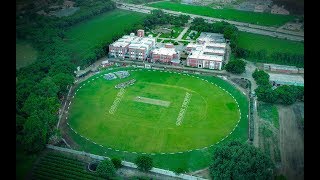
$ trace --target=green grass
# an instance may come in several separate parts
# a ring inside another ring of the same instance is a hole
[[[260,102],[257,108],[258,112],[258,115],[263,119],[270,122],[271,123],[278,129],[279,129],[279,116],[277,108],[275,105],[267,103],[262,103]]]
[[[147,6],[164,9],[176,11],[180,12],[193,14],[223,19],[249,23],[267,26],[280,26],[284,24],[289,21],[293,20],[296,16],[288,15],[279,15],[267,13],[261,13],[241,11],[233,9],[213,9],[209,7],[188,5],[170,2],[160,2],[158,3],[150,4]]]
[[[29,44],[25,42],[16,42],[16,69],[27,66],[34,62],[37,58],[37,51]]]
[[[160,35],[159,38],[170,38],[174,39],[177,38],[184,28],[180,27],[172,27],[174,28],[170,28],[174,30],[174,32],[171,38],[171,33],[165,33]]]
[[[146,14],[131,12],[133,11],[128,11],[116,9],[116,10],[111,11],[95,17],[94,18],[84,22],[76,25],[69,29],[66,33],[66,37],[67,41],[66,41],[64,49],[68,49],[73,56],[74,59],[80,59],[84,57],[87,53],[92,51],[97,45],[104,44],[109,41],[111,42],[112,38],[117,35],[124,35],[124,30],[128,27],[132,26],[136,22],[142,21]]]
[[[16,178],[17,180],[21,180],[25,179],[27,175],[32,168],[32,166],[35,161],[37,157],[37,155],[30,155],[25,153],[21,148],[17,146],[16,149]]]
[[[250,50],[266,50],[267,54],[271,54],[275,52],[298,54],[303,55],[304,53],[304,43],[282,39],[277,38],[268,36],[255,34],[246,32],[239,32],[238,45],[239,47],[244,48]]]
[[[203,168],[208,166],[210,162],[212,152],[214,148],[208,146],[216,142],[229,133],[237,122],[239,117],[239,113],[234,101],[230,96],[220,89],[206,82],[186,76],[174,74],[143,71],[139,72],[132,72],[131,77],[126,79],[137,78],[136,84],[128,88],[114,116],[107,113],[115,98],[117,92],[113,86],[116,84],[125,80],[115,80],[108,82],[101,77],[83,87],[78,92],[72,105],[70,110],[69,123],[79,134],[75,134],[73,131],[69,130],[69,136],[80,145],[79,150],[111,157],[115,156],[128,161],[132,161],[136,158],[137,154],[120,151],[110,150],[106,146],[122,150],[142,152],[153,152],[157,154],[152,155],[156,167],[164,168],[173,170],[183,165],[189,170],[194,170]],[[247,117],[248,105],[247,98],[242,95],[243,94],[221,79],[214,77],[210,77],[204,76],[203,78],[220,86],[230,92],[237,100],[240,106],[241,112],[241,120],[239,124],[232,134],[219,144],[221,144],[231,139],[239,139],[246,142],[248,127]],[[190,91],[193,95],[183,122],[181,126],[176,126],[175,121],[179,112],[186,91]],[[132,97],[141,96],[169,101],[171,102],[170,108],[161,107],[132,101]],[[209,147],[205,149],[173,154],[161,154],[156,152],[170,152],[185,151],[189,149],[200,148],[205,146]],[[78,135],[80,134],[100,144],[106,145],[103,148],[81,137]],[[178,87],[184,87],[188,89],[182,89]],[[89,79],[90,80],[98,75]]]
[[[165,40],[167,39],[163,40],[162,44],[163,43],[172,43],[172,44],[176,41],[172,40]]]

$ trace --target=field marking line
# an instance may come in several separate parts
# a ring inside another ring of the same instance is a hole
[[[188,107],[189,103],[191,99],[192,95],[191,93],[186,92],[186,95],[185,96],[179,112],[176,122],[176,125],[179,126],[181,125],[184,118],[184,116]]]
[[[122,99],[125,92],[126,92],[125,89],[126,88],[120,88],[119,92],[118,92],[116,97],[114,101],[109,110],[110,115],[111,114],[115,114],[114,113],[116,110]]]

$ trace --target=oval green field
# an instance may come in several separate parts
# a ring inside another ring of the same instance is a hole
[[[99,74],[79,86],[70,107],[69,116],[69,126],[80,135],[98,145],[120,151],[152,153],[173,153],[184,152],[192,150],[206,148],[221,141],[231,133],[238,124],[240,117],[240,111],[236,101],[231,95],[215,84],[191,75],[181,74],[171,72],[143,70],[128,70],[131,76],[121,79],[107,80],[103,78],[104,74]],[[133,79],[137,80],[133,85],[129,86],[122,90],[115,88],[115,85],[131,80]]]

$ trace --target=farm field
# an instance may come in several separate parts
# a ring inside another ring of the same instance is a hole
[[[275,38],[273,37],[261,35],[245,32],[239,32],[238,45],[239,47],[250,50],[264,50],[269,54],[276,52],[288,53],[304,55],[304,43],[293,41]]]
[[[48,151],[49,152],[41,157],[39,161],[35,166],[32,172],[32,178],[35,179],[88,179],[88,180],[92,179],[97,179],[101,180],[104,178],[99,177],[97,174],[86,169],[87,162],[81,161],[71,155],[66,155],[61,153]]]
[[[141,21],[145,16],[145,14],[122,10],[117,9],[110,12],[105,13],[94,18],[74,26],[66,32],[66,38],[67,40],[64,49],[68,49],[75,59],[80,59],[84,56],[86,56],[91,49],[98,45],[105,44],[108,42],[112,42],[112,37],[117,36],[121,36],[126,28],[131,26],[135,23]]]
[[[238,139],[244,142],[247,138],[247,111],[248,106],[246,98],[229,84],[218,78],[203,76],[208,82],[195,77],[166,72],[157,72],[142,70],[140,71],[128,71],[132,74],[125,79],[105,80],[101,75],[97,75],[80,84],[70,108],[69,125],[73,130],[69,130],[68,134],[80,146],[80,150],[107,156],[117,156],[125,160],[133,161],[137,154],[146,153],[153,156],[156,167],[173,169],[184,165],[186,169],[193,170],[208,166],[213,148],[216,143],[223,143],[230,139]],[[135,84],[124,89],[122,93],[113,86],[119,83],[128,81],[133,78],[137,80]],[[220,86],[232,94],[238,101],[241,111],[241,120],[236,128],[240,115],[236,102],[232,96],[210,82]],[[181,120],[181,124],[177,125],[182,106],[185,101],[189,102]],[[117,97],[121,97],[120,102],[112,113],[109,112],[116,101]],[[176,76],[180,76],[178,81]],[[186,96],[190,96],[188,101]],[[140,101],[137,97],[141,97]]]
[[[30,64],[34,62],[37,58],[37,52],[30,44],[23,42],[16,42],[16,69],[21,69],[19,68],[27,66]]]
[[[150,4],[147,6],[158,8],[187,13],[198,15],[206,16],[216,18],[220,18],[228,20],[232,20],[242,22],[261,25],[268,26],[278,26],[276,27],[283,25],[287,22],[292,21],[295,17],[296,16],[286,15],[278,15],[266,13],[261,13],[249,12],[241,11],[233,9],[213,9],[209,7],[188,5],[170,2],[160,2],[156,3]]]

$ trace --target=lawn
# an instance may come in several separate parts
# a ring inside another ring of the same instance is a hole
[[[258,115],[263,119],[267,121],[268,121],[273,124],[273,126],[279,129],[279,116],[277,108],[275,105],[267,103],[264,103],[260,102],[257,109],[258,111]]]
[[[246,98],[236,89],[221,79],[214,77],[203,76],[208,82],[193,77],[171,73],[147,71],[131,71],[131,76],[125,79],[108,81],[97,75],[80,85],[81,89],[77,93],[71,106],[69,120],[70,125],[76,132],[69,130],[69,134],[80,146],[79,150],[112,157],[115,156],[132,162],[136,156],[142,152],[152,155],[156,167],[173,169],[181,167],[191,170],[199,169],[208,166],[213,148],[213,144],[218,142],[232,131],[239,119],[239,111],[233,98],[222,90],[209,82],[213,82],[230,92],[238,101],[241,111],[241,120],[231,135],[219,144],[231,139],[239,139],[246,142],[248,128],[247,119],[248,103]],[[137,80],[135,84],[127,88],[114,114],[109,114],[109,109],[113,103],[118,92],[113,86],[119,83],[133,78]],[[192,96],[183,120],[180,126],[176,126],[176,120],[187,91],[192,94]],[[170,107],[165,107],[133,101],[136,96],[146,97],[171,102]],[[83,139],[79,134],[85,137]]]
[[[37,51],[29,44],[25,42],[16,42],[16,69],[27,66],[34,62],[37,58]]]
[[[303,55],[304,53],[304,43],[282,39],[261,35],[245,32],[239,32],[238,45],[239,47],[244,48],[250,50],[266,50],[268,54],[270,54],[274,52],[280,52],[285,53],[285,52],[294,54],[298,54]]]
[[[171,38],[171,33],[167,33],[161,34],[159,38],[170,38],[174,39],[177,38],[184,28],[180,27],[172,27],[174,28],[170,28],[174,30],[174,32]]]
[[[68,49],[73,56],[74,59],[80,59],[87,55],[87,54],[91,52],[94,47],[101,44],[106,44],[108,41],[111,42],[113,37],[117,35],[124,35],[124,30],[128,27],[132,26],[136,22],[142,21],[146,14],[131,12],[133,11],[128,11],[116,9],[116,10],[111,11],[95,17],[94,18],[84,22],[76,25],[69,29],[66,33],[66,37],[67,41],[66,41],[64,49]]]
[[[198,6],[188,5],[170,2],[161,2],[157,3],[147,5],[149,6],[162,9],[164,9],[171,10],[180,12],[193,14],[211,17],[237,21],[242,22],[261,25],[268,26],[278,26],[276,27],[283,25],[287,22],[292,20],[296,17],[295,16],[289,15],[279,15],[267,13],[261,13],[241,11],[233,9],[213,9],[209,7],[203,6]]]

